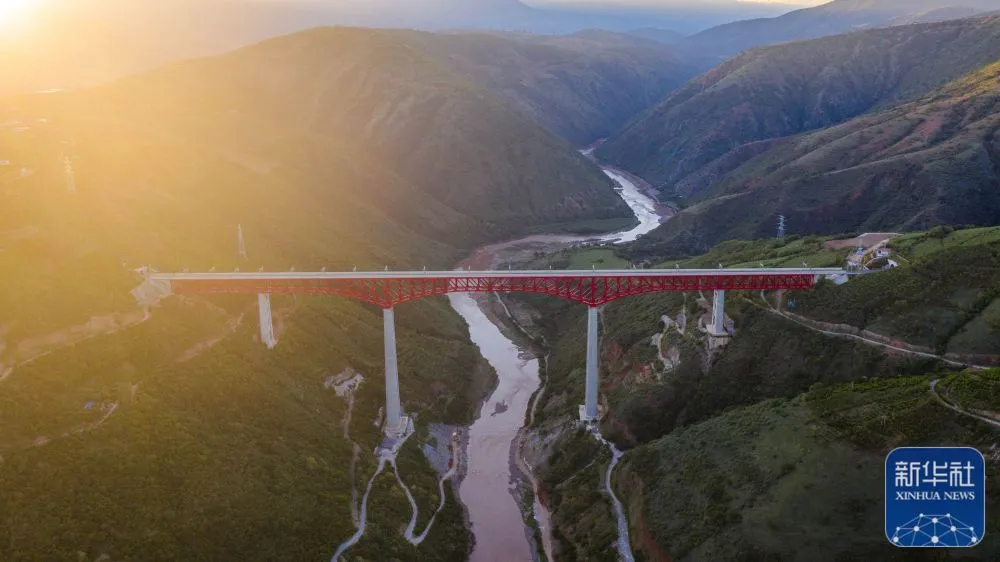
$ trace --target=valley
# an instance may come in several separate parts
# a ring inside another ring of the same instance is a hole
[[[190,560],[625,561],[711,562],[999,559],[1000,443],[1000,18],[979,1],[838,0],[782,15],[683,33],[662,29],[587,29],[547,36],[516,28],[380,29],[308,26],[307,12],[254,6],[242,35],[215,20],[233,6],[186,5],[219,25],[219,35],[155,52],[173,21],[155,9],[106,20],[107,42],[78,53],[103,52],[136,17],[150,36],[100,67],[84,64],[70,72],[62,55],[0,72],[0,560],[97,562]],[[654,291],[617,272],[632,296],[599,304],[537,285],[517,292],[452,293],[452,287],[401,300],[391,315],[401,407],[409,423],[394,435],[385,300],[355,301],[311,278],[289,295],[269,285],[273,335],[257,322],[257,295],[165,293],[154,281],[158,272],[283,273],[383,272],[360,282],[390,300],[401,295],[385,279],[453,270],[702,270],[696,275],[717,280],[727,269],[838,268],[800,285],[729,286],[722,301],[708,289]],[[987,522],[974,551],[895,549],[883,535],[885,454],[913,446],[973,446],[985,456]],[[533,27],[544,10],[512,2],[452,6],[455,22],[503,15]],[[74,86],[37,92],[29,85],[58,75]],[[413,22],[423,16],[402,10],[388,19]],[[65,46],[85,42],[89,32],[65,37]],[[0,54],[17,45],[0,36]]]
[[[477,420],[469,429],[468,474],[463,480],[460,494],[469,513],[476,545],[469,560],[532,560],[545,548],[531,536],[525,537],[524,517],[537,519],[528,528],[537,528],[544,544],[551,543],[546,507],[531,500],[532,511],[522,515],[523,492],[511,493],[535,477],[529,473],[517,474],[531,465],[523,458],[520,445],[525,419],[531,424],[533,413],[529,414],[528,407],[538,402],[541,392],[539,349],[530,341],[531,335],[519,325],[502,301],[459,294],[450,296],[451,305],[468,323],[472,340],[497,373],[499,381],[491,396],[482,404]],[[608,169],[604,173],[622,184],[621,195],[640,221],[639,225],[625,232],[609,234],[601,237],[567,237],[544,239],[533,237],[490,246],[479,250],[459,267],[476,265],[478,269],[496,269],[529,247],[532,253],[548,252],[558,248],[594,240],[613,240],[619,243],[633,240],[659,223],[661,217],[652,210],[652,202],[633,185]],[[629,551],[627,535],[622,539],[623,553]],[[481,308],[493,309],[489,314]]]

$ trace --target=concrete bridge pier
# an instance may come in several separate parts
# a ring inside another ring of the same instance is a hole
[[[260,333],[261,341],[270,349],[274,348],[277,342],[274,333],[270,299],[270,293],[260,293],[258,296],[258,302]]]
[[[725,290],[715,290],[714,293],[712,315],[712,321],[709,327],[709,334],[718,337],[724,337],[729,335],[726,329],[724,304],[725,304]]]
[[[386,415],[383,429],[386,435],[394,437],[401,432],[401,406],[399,390],[398,370],[394,321],[394,311],[393,307],[383,308],[384,334],[385,379],[386,398],[385,411]]]
[[[591,305],[588,309],[588,323],[587,346],[585,404],[581,416],[582,421],[594,421],[598,419],[599,357],[598,318],[599,308]]]

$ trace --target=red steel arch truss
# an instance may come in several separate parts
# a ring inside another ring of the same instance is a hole
[[[371,303],[384,308],[425,297],[457,292],[484,293],[492,292],[545,294],[592,306],[598,306],[621,298],[654,292],[712,290],[742,291],[779,290],[809,290],[815,285],[816,274],[778,274],[646,275],[516,276],[478,275],[471,273],[445,277],[366,278],[340,279],[327,277],[284,279],[171,279],[172,292],[189,294],[234,293],[258,293],[336,295]]]

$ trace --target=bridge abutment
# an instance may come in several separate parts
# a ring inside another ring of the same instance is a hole
[[[260,333],[261,342],[265,344],[269,349],[274,348],[277,342],[275,338],[269,293],[258,293],[258,302]]]

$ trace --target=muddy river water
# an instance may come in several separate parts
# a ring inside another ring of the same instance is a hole
[[[516,469],[511,461],[514,442],[523,424],[530,399],[540,386],[539,361],[506,337],[481,308],[474,298],[467,294],[449,294],[451,305],[468,323],[472,340],[480,349],[483,356],[494,368],[498,376],[498,386],[483,404],[476,420],[470,428],[467,455],[468,471],[458,493],[467,509],[475,538],[475,546],[470,559],[474,562],[525,562],[534,559],[520,510],[513,493],[515,482],[512,474]],[[473,269],[490,265],[501,251],[521,246],[550,248],[587,240],[597,240],[616,243],[630,242],[654,229],[662,221],[662,215],[653,200],[641,192],[635,184],[618,171],[606,168],[603,172],[620,185],[618,192],[636,215],[639,225],[629,230],[596,237],[538,236],[486,247],[477,252]],[[536,501],[535,514],[544,536],[548,534],[548,515]],[[619,530],[622,526],[623,514],[619,512]],[[628,537],[622,537],[626,548]]]

